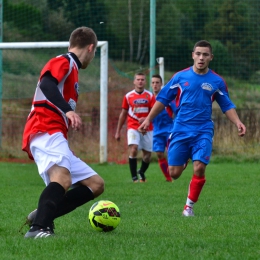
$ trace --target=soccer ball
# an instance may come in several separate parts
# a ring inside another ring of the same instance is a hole
[[[102,200],[95,202],[91,207],[89,211],[89,221],[91,225],[95,230],[99,231],[108,232],[113,230],[117,227],[120,222],[120,212],[118,206],[114,203],[108,200]]]

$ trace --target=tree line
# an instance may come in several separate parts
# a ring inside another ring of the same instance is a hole
[[[156,2],[156,57],[165,57],[165,65],[168,70],[175,71],[191,65],[191,51],[195,42],[202,39],[209,40],[213,46],[213,52],[216,58],[210,66],[220,74],[235,77],[241,79],[258,81],[260,58],[259,52],[260,48],[260,1],[256,0],[162,0]],[[79,0],[75,1],[65,0],[3,0],[3,42],[20,41],[67,41],[70,33],[74,28],[83,25],[93,28],[97,34],[99,41],[109,41],[109,57],[114,60],[119,60],[127,62],[134,62],[142,65],[149,64],[150,14],[150,0]]]

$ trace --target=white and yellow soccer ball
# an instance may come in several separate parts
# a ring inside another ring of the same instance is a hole
[[[97,231],[104,232],[108,232],[114,230],[119,224],[121,219],[120,215],[120,211],[117,205],[111,201],[107,200],[101,200],[96,202],[91,206],[91,207],[89,211],[89,221],[92,227]]]

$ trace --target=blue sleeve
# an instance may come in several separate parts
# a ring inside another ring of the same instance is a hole
[[[170,107],[173,112],[174,116],[177,116],[178,108],[177,108],[175,100],[172,100],[169,104]]]
[[[158,95],[157,94],[156,100],[162,103],[166,106],[168,106],[171,101],[174,100],[178,92],[178,88],[181,86],[177,83],[176,78],[177,77],[173,77],[161,90]]]
[[[223,113],[224,113],[229,110],[236,107],[232,101],[231,100],[229,96],[226,84],[223,82],[221,82],[220,85],[219,89],[214,95],[214,97],[216,101],[219,105]]]

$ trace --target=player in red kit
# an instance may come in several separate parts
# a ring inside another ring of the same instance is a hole
[[[82,123],[81,119],[75,111],[78,95],[79,88],[78,83],[78,69],[86,69],[94,57],[97,45],[97,38],[95,33],[91,28],[81,27],[74,30],[70,35],[68,53],[51,59],[47,63],[41,71],[32,104],[31,111],[29,115],[24,129],[22,149],[27,152],[29,157],[34,160],[37,165],[39,173],[46,185],[40,196],[37,209],[30,213],[27,218],[27,223],[31,226],[29,231],[25,235],[26,238],[41,238],[54,235],[53,226],[54,219],[70,212],[103,193],[104,189],[104,181],[95,171],[73,154],[69,147],[67,139],[67,134],[70,126],[76,131],[81,127]]]
[[[138,182],[138,178],[137,174],[139,173],[140,177],[140,182],[146,182],[145,172],[149,166],[152,151],[153,127],[151,123],[146,135],[142,135],[137,129],[147,116],[149,113],[155,101],[154,95],[149,91],[145,89],[146,81],[144,73],[137,73],[134,77],[134,90],[130,91],[124,96],[122,106],[122,110],[119,117],[118,124],[115,136],[116,140],[120,141],[120,132],[122,127],[127,119],[127,138],[129,150],[129,165],[132,178],[133,182]],[[140,168],[137,172],[137,158],[138,150],[142,150],[143,155],[142,158],[142,163]]]

